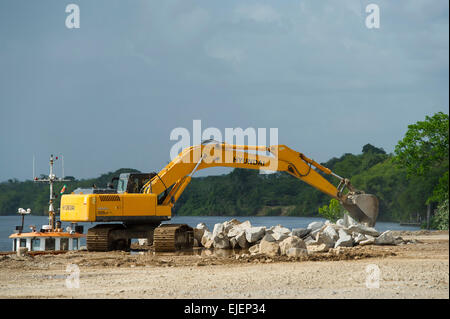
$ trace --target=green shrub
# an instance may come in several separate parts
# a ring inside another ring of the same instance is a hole
[[[442,230],[448,230],[449,228],[449,202],[448,198],[442,202],[438,207],[436,212],[432,219],[431,224],[431,225],[433,229]]]
[[[319,208],[319,215],[320,215],[324,218],[328,219],[329,221],[334,223],[339,219],[343,217],[344,211],[343,207],[340,205],[339,201],[334,198],[330,200],[330,204],[329,205],[325,205],[321,208]]]

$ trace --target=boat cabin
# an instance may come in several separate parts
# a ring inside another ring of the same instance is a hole
[[[85,234],[72,231],[69,232],[58,229],[52,231],[52,230],[41,229],[41,231],[35,231],[34,228],[31,232],[23,233],[16,233],[9,236],[13,241],[12,244],[12,250],[15,251],[22,247],[26,247],[30,251],[58,251],[79,250],[81,245],[81,238],[85,238]]]

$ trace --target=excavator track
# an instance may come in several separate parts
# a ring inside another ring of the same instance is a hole
[[[123,226],[119,224],[104,224],[102,225],[98,225],[88,230],[86,238],[86,245],[88,251],[108,251],[112,250],[112,240],[110,235],[111,231],[118,229],[123,228]]]
[[[153,242],[154,252],[173,252],[177,250],[184,249],[188,249],[193,247],[193,229],[189,226],[185,224],[163,224],[156,228],[154,232]]]

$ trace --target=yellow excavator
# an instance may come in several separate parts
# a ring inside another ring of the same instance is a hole
[[[76,189],[72,194],[63,195],[61,199],[60,220],[74,223],[83,222],[108,223],[97,225],[89,229],[86,236],[87,250],[92,251],[129,250],[132,238],[147,238],[156,251],[174,251],[178,249],[193,247],[193,228],[184,224],[160,224],[171,219],[171,210],[191,180],[192,176],[196,171],[212,167],[227,167],[276,171],[283,171],[305,182],[333,198],[337,199],[355,220],[368,226],[374,226],[378,215],[378,200],[376,196],[355,189],[348,179],[339,176],[303,154],[295,151],[284,145],[259,146],[235,145],[208,140],[200,144],[186,148],[164,168],[159,173],[124,173],[114,178],[107,188]],[[337,188],[324,178],[323,174],[335,176],[339,181]],[[117,181],[117,189],[112,186],[114,181]]]

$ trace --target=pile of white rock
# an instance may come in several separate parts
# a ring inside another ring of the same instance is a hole
[[[253,227],[249,221],[241,222],[235,219],[215,224],[212,233],[203,222],[198,224],[194,231],[194,246],[210,249],[248,249],[251,254],[265,254],[271,256],[278,256],[301,257],[312,253],[325,252],[338,247],[348,247],[370,245],[395,245],[405,243],[401,237],[395,237],[390,230],[380,233],[374,228],[359,224],[346,214],[343,219],[338,220],[335,224],[328,221],[324,222],[319,221],[310,223],[307,228],[289,229],[280,225],[269,227]]]

